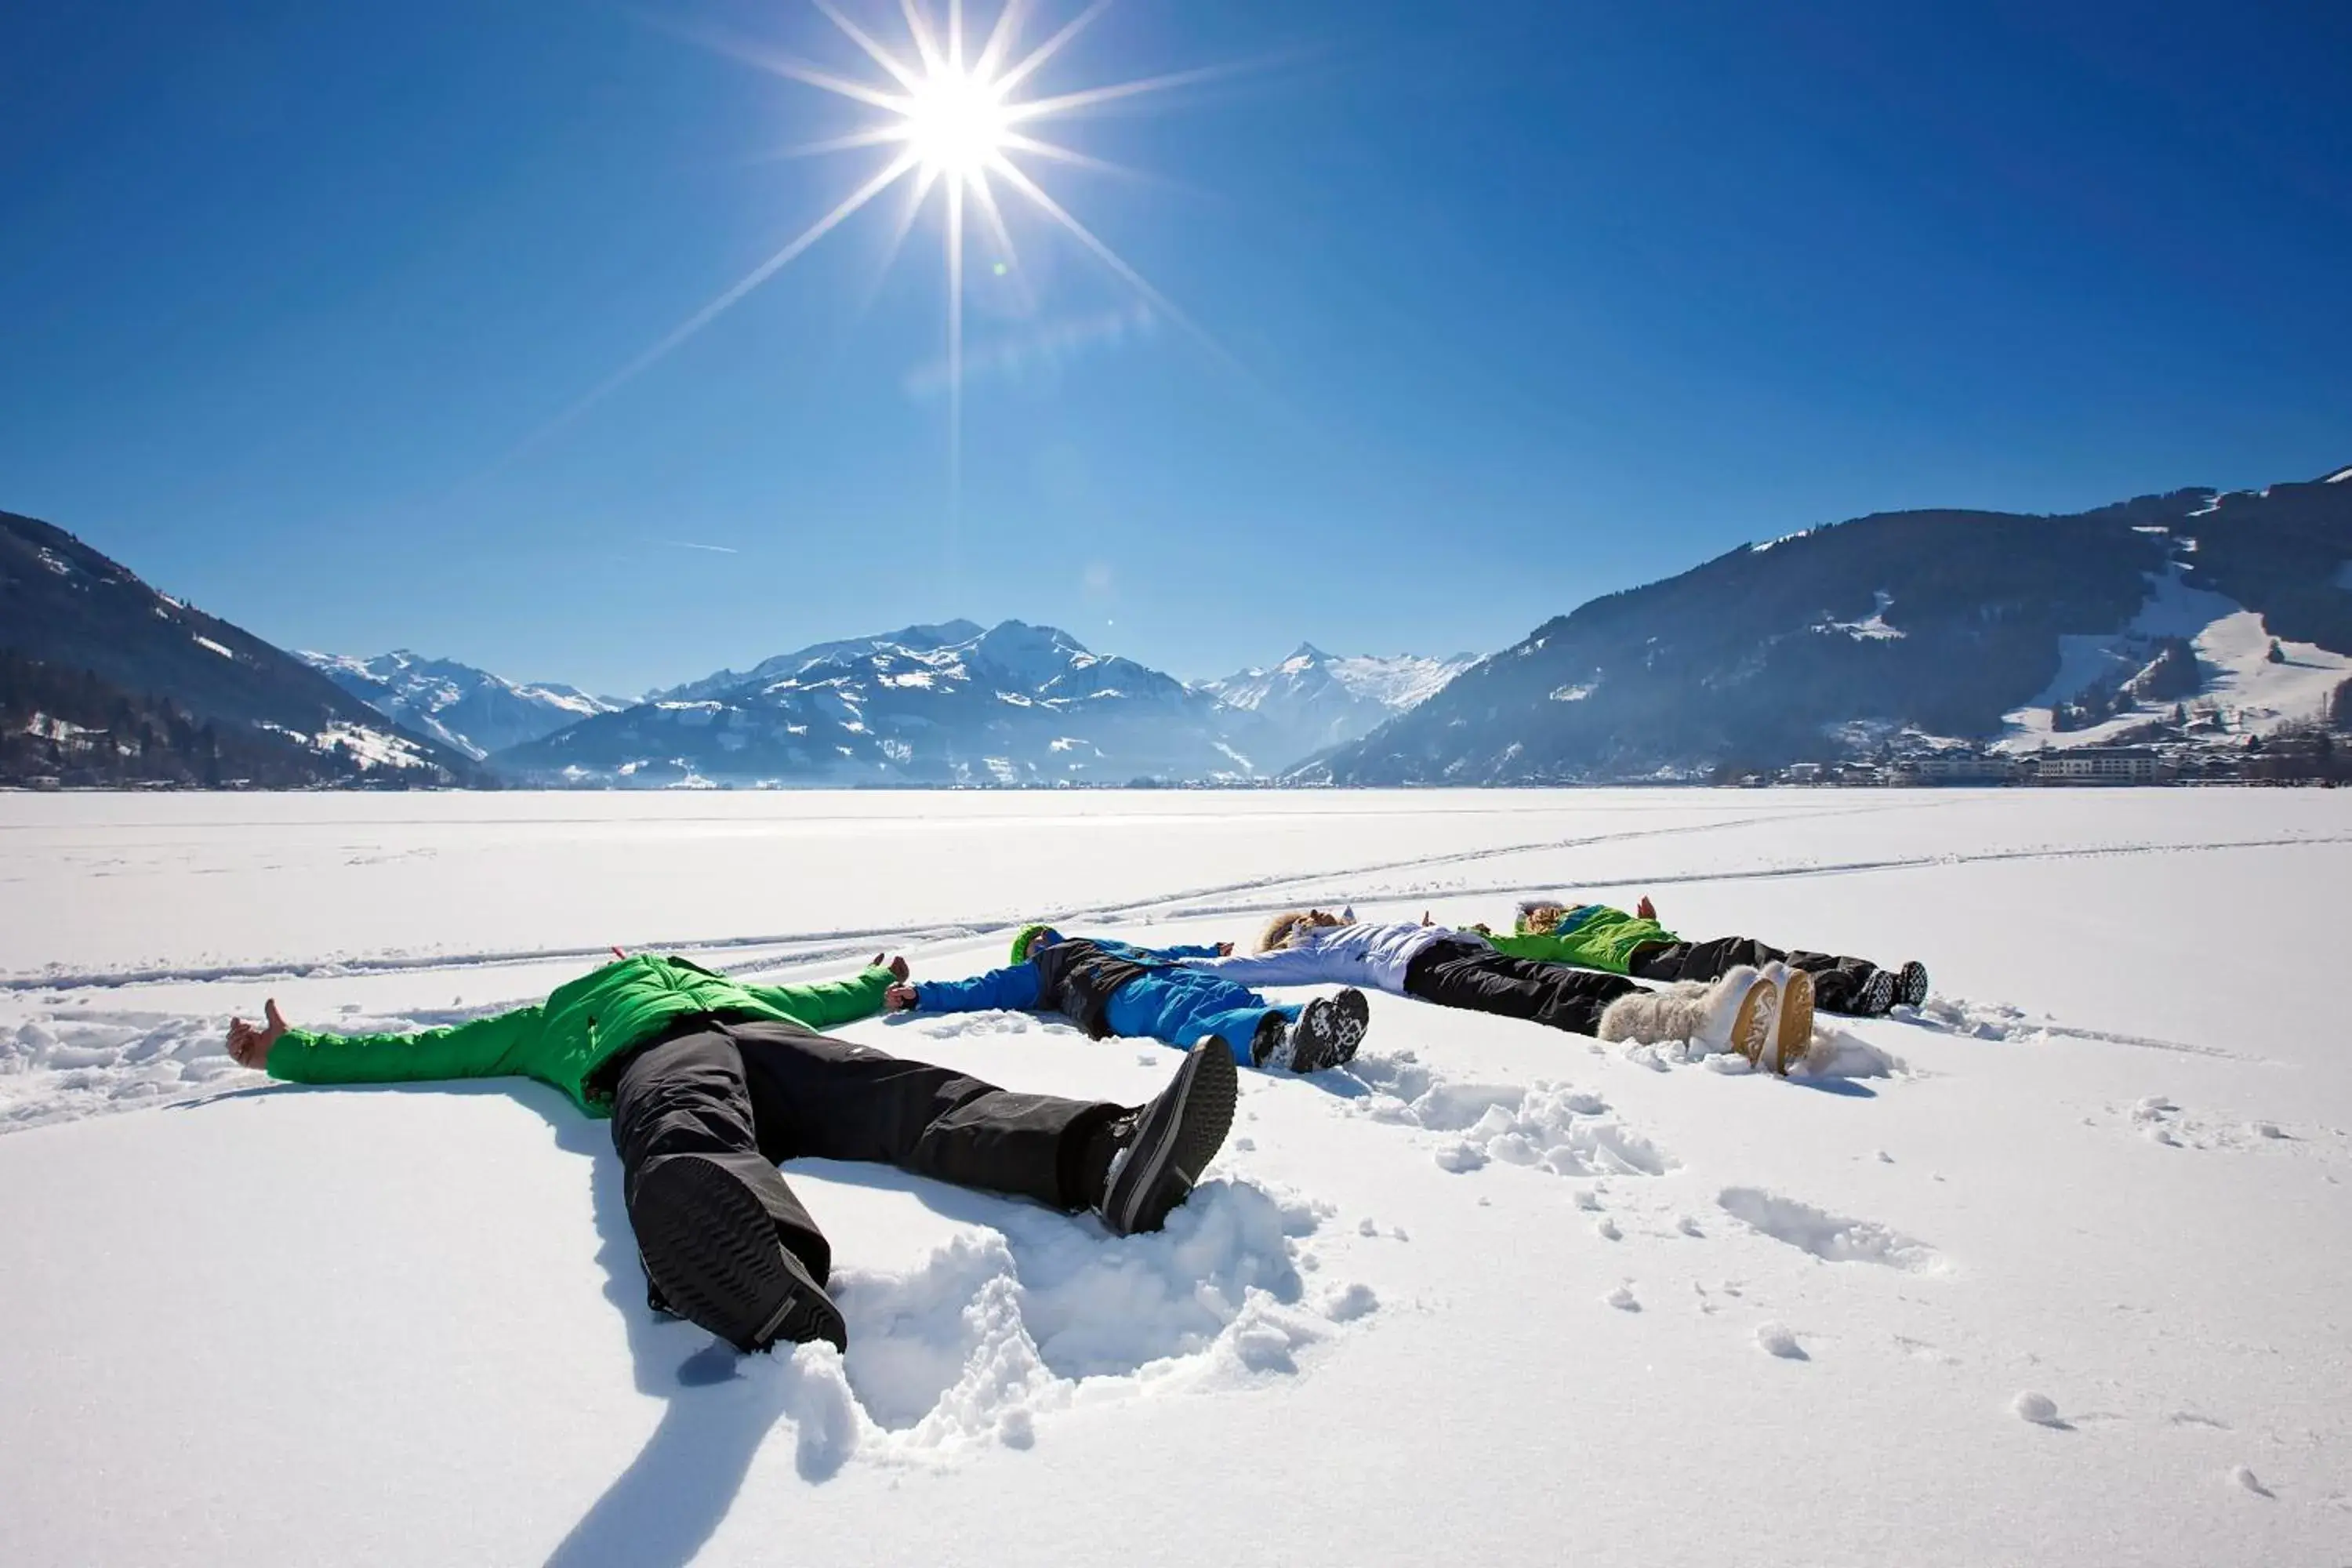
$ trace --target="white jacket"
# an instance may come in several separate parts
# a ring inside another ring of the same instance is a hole
[[[1412,959],[1433,942],[1446,938],[1486,946],[1483,937],[1448,928],[1408,923],[1298,927],[1291,945],[1264,953],[1182,961],[1183,966],[1244,984],[1294,984],[1333,983],[1368,987],[1402,994],[1406,971]]]

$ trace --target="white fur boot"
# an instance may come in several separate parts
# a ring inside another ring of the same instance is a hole
[[[1678,983],[1655,992],[1637,991],[1619,997],[1607,1006],[1599,1024],[1599,1038],[1644,1043],[1684,1039],[1709,1053],[1735,1050],[1761,1065],[1774,1040],[1780,997],[1778,985],[1749,965],[1733,969],[1711,985],[1692,982]]]
[[[1706,1021],[1701,1033],[1692,1040],[1710,1051],[1736,1050],[1754,1063],[1762,1064],[1774,1039],[1780,1000],[1779,986],[1751,966],[1740,965],[1724,974],[1705,994]]]
[[[1656,991],[1636,990],[1620,996],[1608,1005],[1599,1023],[1598,1035],[1601,1040],[1645,1043],[1696,1039],[1706,1024],[1707,987],[1698,983],[1677,983]]]
[[[1764,967],[1763,974],[1776,985],[1780,1001],[1769,1064],[1778,1073],[1785,1075],[1805,1060],[1811,1049],[1815,1005],[1812,976],[1777,960]]]

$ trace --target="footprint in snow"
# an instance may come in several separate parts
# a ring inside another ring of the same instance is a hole
[[[1810,1357],[1790,1330],[1780,1323],[1769,1321],[1758,1326],[1754,1335],[1755,1342],[1765,1353],[1780,1359],[1797,1361],[1809,1361]]]
[[[1933,1247],[1878,1223],[1833,1215],[1782,1195],[1758,1188],[1730,1187],[1718,1194],[1717,1205],[1734,1218],[1760,1234],[1832,1263],[1868,1262],[1915,1273],[1941,1273],[1949,1270],[1949,1262]]]
[[[1630,1312],[1640,1312],[1642,1308],[1628,1282],[1619,1285],[1605,1295],[1603,1300],[1605,1304],[1616,1309]]]

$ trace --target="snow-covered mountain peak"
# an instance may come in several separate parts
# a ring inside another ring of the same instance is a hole
[[[596,696],[562,683],[520,683],[452,659],[425,656],[406,647],[368,658],[301,650],[295,655],[378,712],[478,760],[493,752],[540,738],[575,721],[628,706],[619,700]]]
[[[1409,655],[1389,656],[1358,656],[1328,660],[1333,678],[1354,694],[1378,702],[1396,713],[1418,705],[1479,659],[1476,654],[1462,652],[1441,658]]]
[[[982,635],[985,628],[970,620],[957,619],[944,623],[913,625],[883,634],[817,643],[770,658],[745,670],[721,669],[705,678],[649,694],[651,699],[688,701],[713,699],[743,688],[772,686],[792,679],[814,665],[845,659],[854,659],[885,648],[910,654],[930,652],[968,643]]]
[[[1066,632],[1049,626],[1034,626],[1016,620],[1004,621],[971,641],[971,657],[1013,677],[1022,687],[1034,691],[1054,681],[1081,661],[1091,663],[1096,658],[1084,645]]]
[[[1275,748],[1297,759],[1359,736],[1424,700],[1476,660],[1467,653],[1441,659],[1421,656],[1333,656],[1310,642],[1302,642],[1293,653],[1272,668],[1251,668],[1193,688],[1215,696],[1224,706],[1253,716],[1275,733]]]
[[[1302,641],[1298,647],[1275,668],[1284,672],[1296,672],[1333,662],[1331,657],[1309,642]]]

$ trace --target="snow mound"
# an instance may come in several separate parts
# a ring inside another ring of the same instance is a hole
[[[2062,1421],[2055,1402],[2044,1394],[2033,1391],[2019,1392],[2011,1402],[2011,1410],[2021,1420],[2047,1426],[2063,1427],[2066,1424]]]
[[[1646,1136],[1624,1123],[1599,1095],[1567,1085],[1539,1080],[1528,1087],[1454,1079],[1425,1066],[1410,1050],[1392,1057],[1363,1055],[1354,1064],[1355,1076],[1376,1091],[1361,1107],[1371,1119],[1445,1134],[1432,1155],[1443,1170],[1468,1173],[1493,1162],[1538,1168],[1560,1175],[1660,1175],[1676,1167],[1677,1162]]]
[[[894,1273],[850,1268],[837,1271],[832,1289],[850,1328],[851,1346],[843,1371],[852,1418],[840,1447],[871,1458],[904,1458],[990,1442],[1027,1447],[1039,1417],[1075,1404],[1244,1383],[1259,1376],[1297,1373],[1298,1352],[1329,1336],[1334,1323],[1364,1317],[1373,1309],[1367,1287],[1346,1287],[1316,1304],[1306,1301],[1297,1243],[1316,1231],[1322,1216],[1305,1199],[1241,1182],[1208,1181],[1153,1235],[1106,1239],[1096,1227],[1041,1210],[989,1203],[990,1222],[963,1230],[913,1269]]]
[[[259,1082],[262,1077],[239,1067],[226,1055],[225,1027],[220,1022],[135,1012],[90,1012],[66,1018],[52,1016],[28,1018],[11,1031],[0,1031],[0,1131],[11,1131],[116,1110],[156,1105],[241,1080]]]

